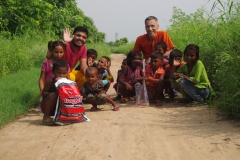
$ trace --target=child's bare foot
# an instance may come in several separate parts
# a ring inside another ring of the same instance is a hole
[[[119,111],[120,110],[119,106],[114,106],[113,112],[114,111]]]
[[[102,110],[96,107],[91,107],[90,111],[99,111]]]

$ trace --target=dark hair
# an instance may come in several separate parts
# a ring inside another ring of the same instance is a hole
[[[107,60],[107,62],[111,62],[110,58],[106,56],[102,56],[101,58],[103,58]]]
[[[78,26],[74,29],[73,34],[75,34],[77,32],[85,32],[88,37],[88,32],[87,28],[86,28],[82,26]]]
[[[182,58],[182,51],[177,49],[174,49],[170,52],[169,59],[174,59],[174,57],[178,57]]]
[[[87,51],[87,55],[91,54],[96,56],[97,58],[98,54],[97,51],[93,49],[88,49]]]
[[[158,22],[158,19],[154,16],[150,16],[146,18],[145,21],[146,24],[146,21],[152,20],[156,20],[154,21]]]
[[[157,42],[154,46],[154,47],[159,46],[161,46],[166,53],[167,49],[167,44],[165,42],[161,41]],[[164,54],[164,53],[163,52],[163,54]]]
[[[132,66],[132,61],[135,59],[133,58],[137,56],[142,57],[142,54],[140,52],[136,51],[130,51],[127,56],[127,64],[128,66]]]
[[[85,73],[91,72],[92,71],[96,71],[96,73],[98,73],[98,69],[95,67],[89,67],[87,68]]]
[[[51,51],[51,48],[53,41],[49,41],[48,44],[48,50]]]
[[[150,56],[151,59],[159,58],[159,59],[163,60],[163,54],[161,52],[157,51],[153,52]]]
[[[62,46],[65,52],[66,48],[66,45],[61,41],[55,41],[51,43],[51,51],[53,51],[56,46]]]
[[[52,71],[53,72],[57,69],[61,67],[63,68],[67,68],[68,70],[68,64],[65,60],[61,59],[56,60],[53,64]]]
[[[184,58],[186,53],[188,50],[194,50],[196,54],[196,60],[199,60],[199,46],[194,44],[190,44],[188,45],[187,45],[184,51]]]

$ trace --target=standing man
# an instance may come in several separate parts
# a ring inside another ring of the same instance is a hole
[[[144,59],[146,59],[146,60],[150,57],[151,53],[153,53],[155,44],[160,41],[164,41],[167,45],[167,51],[164,55],[164,57],[168,57],[170,53],[170,52],[174,47],[174,46],[171,40],[166,31],[160,30],[158,32],[159,27],[158,20],[157,18],[153,16],[150,16],[145,19],[145,28],[147,33],[138,37],[135,43],[133,51],[138,51],[143,53]]]
[[[79,26],[75,28],[73,32],[72,38],[70,38],[70,31],[67,27],[63,32],[63,39],[66,44],[66,49],[63,59],[68,62],[69,66],[71,71],[69,75],[70,79],[71,80],[76,82],[78,86],[78,87],[80,91],[83,85],[86,81],[85,75],[84,75],[87,68],[87,51],[85,43],[88,36],[88,31],[85,27],[81,26]],[[78,61],[79,61],[80,65],[80,70],[74,70],[74,68]]]

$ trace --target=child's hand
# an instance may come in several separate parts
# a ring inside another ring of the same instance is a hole
[[[127,83],[125,83],[126,89],[128,90],[132,90],[133,89],[131,85]]]
[[[107,62],[106,66],[104,66],[105,70],[109,70],[111,65],[111,61]]]
[[[92,57],[90,57],[87,59],[87,63],[88,67],[89,67],[93,66]]]
[[[181,58],[179,57],[175,57],[173,62],[173,66],[179,66],[181,61]]]

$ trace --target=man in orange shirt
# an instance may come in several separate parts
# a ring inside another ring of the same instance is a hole
[[[174,47],[174,46],[171,40],[166,31],[160,30],[158,31],[159,26],[157,17],[151,16],[150,16],[145,19],[145,28],[147,33],[138,37],[135,43],[133,51],[138,51],[143,53],[145,59],[147,60],[154,51],[154,46],[157,42],[162,41],[164,41],[167,45],[167,51],[164,55],[164,57],[168,57],[170,53],[170,52]]]

